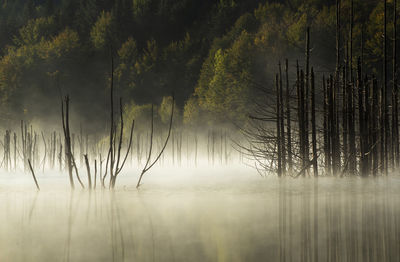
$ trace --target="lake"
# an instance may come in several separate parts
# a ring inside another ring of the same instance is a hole
[[[126,170],[121,176],[114,191],[99,188],[91,191],[79,189],[70,190],[67,175],[49,172],[37,175],[42,191],[36,193],[31,174],[0,174],[0,261],[398,261],[400,257],[400,178],[396,176],[363,179],[356,177],[334,178],[330,177],[310,178],[292,178],[260,177],[255,170],[241,166],[224,167],[190,168],[167,168],[157,167],[146,175],[140,189],[136,190],[137,171]]]

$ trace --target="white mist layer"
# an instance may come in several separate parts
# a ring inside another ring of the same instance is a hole
[[[209,168],[178,168],[157,166],[145,175],[140,190],[135,188],[139,173],[139,169],[129,168],[120,174],[115,191],[99,188],[91,191],[79,189],[79,184],[71,191],[66,173],[36,173],[42,191],[36,192],[30,173],[11,174],[0,174],[0,261],[278,261],[282,255],[295,261],[301,256],[311,258],[317,248],[321,262],[330,257],[332,261],[365,261],[365,256],[370,257],[370,261],[388,261],[398,255],[400,212],[400,179],[396,177],[371,179],[348,178],[290,179],[260,178],[255,171],[239,165],[227,167],[217,166]],[[86,173],[82,171],[81,175],[86,185]],[[372,253],[365,253],[364,248],[368,248]],[[316,229],[318,242],[314,242]],[[386,239],[386,246],[380,243]]]

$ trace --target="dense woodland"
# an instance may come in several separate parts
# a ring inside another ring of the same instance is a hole
[[[295,60],[295,78],[290,78],[289,65],[287,58],[283,66],[279,63],[275,77],[275,91],[265,87],[259,87],[264,95],[264,103],[256,103],[255,109],[250,116],[251,122],[250,127],[243,129],[250,145],[241,147],[249,156],[257,161],[256,166],[262,175],[272,171],[280,176],[288,174],[292,176],[311,174],[317,177],[321,173],[325,175],[355,175],[366,176],[387,175],[400,167],[399,134],[399,107],[397,43],[397,0],[390,5],[388,1],[383,1],[383,12],[381,29],[383,30],[377,43],[381,45],[381,52],[375,61],[366,59],[371,56],[365,48],[369,43],[365,38],[364,27],[361,32],[361,46],[354,46],[354,22],[356,11],[354,2],[350,0],[350,20],[343,19],[342,3],[338,0],[335,7],[336,13],[335,25],[336,61],[335,69],[330,72],[316,73],[310,59],[312,55],[310,27],[306,29],[306,35],[304,63],[302,67]],[[353,52],[358,49],[362,52]],[[347,34],[342,33],[347,30]]]
[[[119,0],[110,1],[100,0],[77,1],[73,0],[44,0],[12,1],[2,0],[0,8],[0,67],[1,121],[9,126],[18,123],[20,119],[48,124],[59,118],[60,97],[70,93],[74,113],[80,117],[79,122],[89,122],[94,131],[102,126],[107,115],[108,91],[112,57],[116,63],[114,75],[117,95],[124,97],[126,113],[138,118],[149,112],[151,103],[162,104],[171,93],[175,93],[179,121],[188,125],[222,123],[245,123],[255,103],[260,87],[274,90],[274,75],[279,61],[299,59],[300,67],[304,67],[305,28],[310,27],[312,36],[310,60],[317,74],[334,71],[336,64],[335,48],[336,44],[336,1],[288,1],[241,1],[225,0],[215,1]],[[354,12],[352,29],[354,69],[363,44],[363,66],[366,72],[374,73],[380,79],[382,75],[382,42],[384,1],[363,1],[355,0],[353,8]],[[339,45],[343,55],[350,26],[351,1],[341,1],[341,21]],[[390,35],[394,27],[388,23],[387,31]],[[389,9],[394,4],[388,0]]]

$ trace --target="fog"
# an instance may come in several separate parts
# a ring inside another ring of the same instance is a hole
[[[322,177],[317,179],[307,178],[292,178],[260,177],[257,172],[243,165],[232,164],[210,167],[182,168],[156,166],[147,176],[138,191],[135,187],[138,174],[135,168],[127,168],[121,176],[115,190],[101,189],[92,190],[70,189],[66,174],[48,171],[37,175],[41,188],[40,192],[36,191],[30,174],[0,174],[0,261],[314,261],[316,254],[319,261],[394,261],[399,257],[400,217],[399,178],[395,176],[372,179]]]

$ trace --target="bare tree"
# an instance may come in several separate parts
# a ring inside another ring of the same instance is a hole
[[[174,111],[175,99],[173,94],[172,98],[171,111],[168,133],[163,146],[160,151],[156,158],[151,162],[152,152],[153,148],[154,132],[154,107],[152,104],[151,113],[151,125],[150,142],[148,154],[146,162],[144,167],[142,170],[137,183],[136,188],[139,188],[141,184],[142,179],[145,173],[151,169],[157,162],[160,158],[164,151],[168,143],[171,133],[173,121]]]

